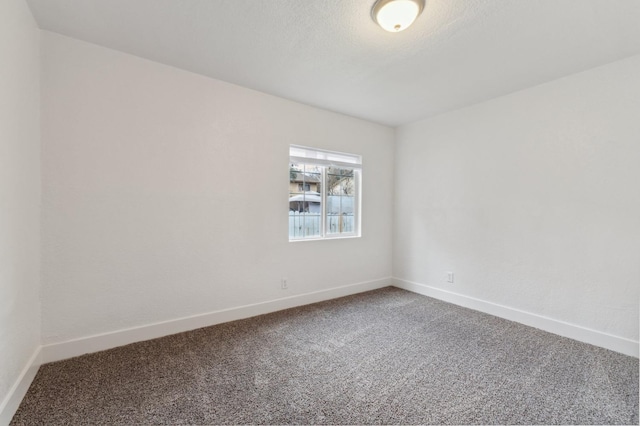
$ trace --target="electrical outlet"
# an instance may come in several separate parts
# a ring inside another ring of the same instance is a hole
[[[288,289],[288,283],[287,278],[282,278],[281,281],[281,289],[285,290]]]
[[[447,282],[450,283],[454,283],[454,273],[450,271],[448,272],[447,273]]]

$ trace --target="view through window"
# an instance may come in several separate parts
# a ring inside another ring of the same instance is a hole
[[[355,236],[360,236],[359,217],[361,171],[361,159],[359,155],[342,153],[292,145],[290,149],[289,176],[289,240],[297,240]]]

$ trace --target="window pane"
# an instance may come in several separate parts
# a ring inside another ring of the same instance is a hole
[[[322,211],[321,196],[321,192],[322,171],[320,167],[301,163],[290,163],[289,210],[289,239],[296,239],[321,236],[321,217]]]
[[[326,228],[328,234],[354,233],[356,229],[355,224],[355,187],[354,170],[350,169],[331,167],[327,167],[327,209]]]

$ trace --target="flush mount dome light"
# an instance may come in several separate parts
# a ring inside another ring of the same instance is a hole
[[[399,32],[409,27],[421,13],[425,5],[425,0],[377,0],[372,9],[372,16],[375,22],[379,24],[385,30],[391,32]]]

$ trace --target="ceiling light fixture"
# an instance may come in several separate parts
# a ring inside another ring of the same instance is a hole
[[[391,32],[398,32],[402,31],[410,26],[420,14],[424,8],[425,4],[425,0],[377,0],[372,9],[372,14],[373,20],[385,30]]]

